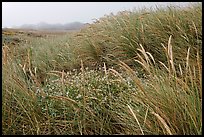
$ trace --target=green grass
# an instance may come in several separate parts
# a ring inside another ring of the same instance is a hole
[[[118,134],[141,135],[202,135],[202,26],[201,22],[202,16],[202,8],[201,4],[194,4],[184,9],[171,7],[163,9],[134,11],[130,12],[121,12],[116,15],[111,15],[103,17],[96,22],[84,28],[79,32],[69,33],[65,35],[60,35],[45,37],[31,37],[22,35],[21,38],[28,41],[25,43],[21,43],[17,46],[12,47],[6,44],[2,47],[3,54],[2,59],[3,63],[2,70],[2,134],[6,135],[10,134],[15,135],[29,134],[36,135],[90,135],[94,134],[101,135]]]

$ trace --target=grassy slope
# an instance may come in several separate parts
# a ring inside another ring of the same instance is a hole
[[[36,37],[20,36],[28,40],[28,42],[17,47],[12,48],[7,45],[3,47],[2,94],[2,127],[3,134],[202,134],[202,77],[202,26],[201,21],[202,9],[201,5],[195,5],[190,8],[182,9],[169,8],[165,9],[158,8],[156,11],[146,10],[131,12],[122,12],[117,15],[111,15],[100,19],[95,23],[90,25],[78,32],[62,36]]]

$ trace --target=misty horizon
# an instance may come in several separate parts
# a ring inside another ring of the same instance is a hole
[[[115,14],[116,14],[120,11],[125,11],[123,10],[131,11],[134,9],[139,10],[143,8],[147,8],[159,6],[166,6],[173,5],[184,6],[189,4],[191,2],[134,2],[46,2],[9,2],[2,2],[2,28],[7,28],[18,27],[26,24],[31,25],[35,25],[44,23],[45,24],[49,24],[53,25],[60,24],[62,25],[75,22],[79,22],[84,24],[89,23],[93,23],[95,20],[100,18],[106,15]]]
[[[43,22],[35,23],[23,24],[18,26],[16,25],[12,26],[12,28],[16,28],[21,27],[27,25],[66,25],[76,23],[80,23],[85,24],[87,23],[83,23],[78,21],[69,22],[65,23],[51,23],[45,22],[41,21]],[[5,28],[6,28],[6,27],[5,26]]]

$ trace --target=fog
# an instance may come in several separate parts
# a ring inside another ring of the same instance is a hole
[[[94,21],[94,19],[97,19],[104,16],[104,15],[108,15],[111,13],[115,14],[119,11],[127,10],[140,9],[144,7],[148,8],[151,7],[159,6],[174,5],[184,6],[189,4],[189,2],[176,2],[172,3],[168,2],[2,2],[2,27],[10,27],[19,26],[25,24],[35,24],[43,22],[53,24],[59,23],[63,24],[76,21],[84,23],[90,23]]]

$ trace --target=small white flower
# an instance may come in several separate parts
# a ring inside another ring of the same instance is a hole
[[[78,94],[77,98],[76,96],[77,99],[82,97],[82,95]]]

